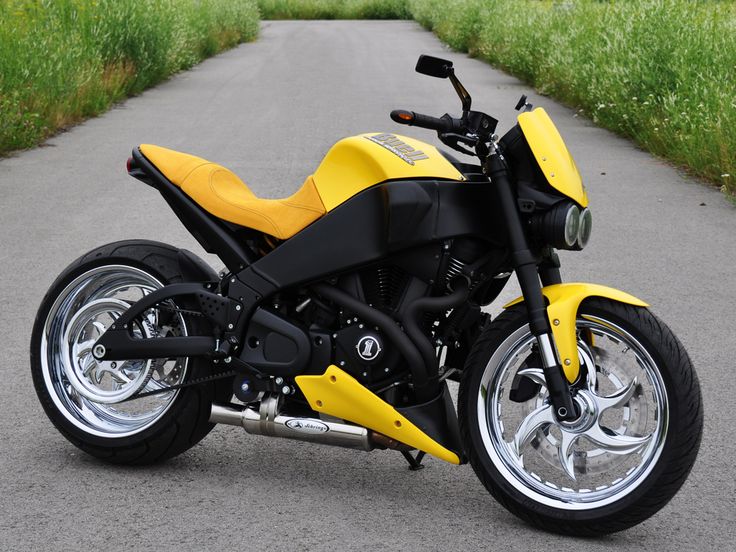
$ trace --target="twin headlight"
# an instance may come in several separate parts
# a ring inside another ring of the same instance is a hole
[[[587,245],[592,229],[592,214],[588,208],[581,209],[573,203],[565,201],[557,204],[551,209],[543,214],[534,216],[531,221],[533,232],[540,237],[549,245],[558,249],[581,250]]]

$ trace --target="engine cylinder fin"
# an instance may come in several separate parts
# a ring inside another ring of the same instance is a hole
[[[376,268],[364,271],[362,275],[364,291],[366,297],[369,303],[383,310],[392,310],[396,309],[408,283],[409,277],[402,269],[392,265],[384,265]]]

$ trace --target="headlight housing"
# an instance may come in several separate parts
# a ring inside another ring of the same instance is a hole
[[[531,219],[532,231],[548,245],[558,249],[575,250],[581,250],[588,242],[592,227],[592,216],[588,207],[582,210],[574,203],[570,201],[564,201],[557,204],[544,213],[536,215]]]

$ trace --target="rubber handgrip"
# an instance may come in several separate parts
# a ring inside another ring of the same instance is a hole
[[[448,117],[438,118],[409,111],[403,110],[395,110],[391,112],[391,119],[401,124],[412,126],[416,126],[442,132],[451,132],[453,128],[452,120]]]

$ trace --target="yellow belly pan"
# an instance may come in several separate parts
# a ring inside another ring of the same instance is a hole
[[[241,226],[255,229],[280,239],[287,239],[363,190],[388,180],[426,178],[462,181],[463,175],[432,146],[415,139],[389,134],[372,133],[346,138],[340,141],[331,148],[317,169],[292,196],[282,199],[259,199],[239,177],[225,167],[195,156],[148,144],[139,147],[142,154],[167,178],[207,211],[219,218]]]

